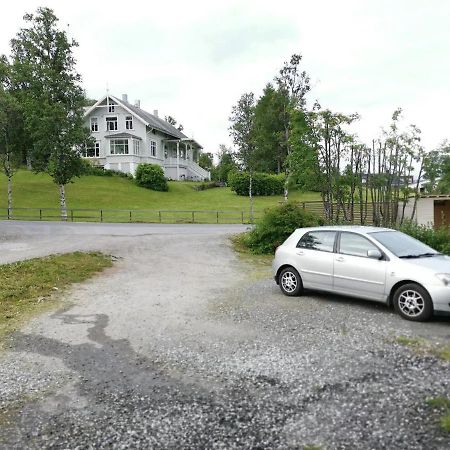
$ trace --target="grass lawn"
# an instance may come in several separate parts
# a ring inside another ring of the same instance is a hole
[[[248,215],[249,203],[248,198],[239,196],[226,187],[199,191],[193,191],[194,182],[169,182],[169,192],[157,192],[136,186],[131,180],[117,177],[84,176],[77,179],[66,187],[66,195],[68,208],[82,209],[115,209],[168,210],[199,210],[244,211]],[[21,170],[13,177],[13,207],[20,208],[59,208],[59,195],[58,188],[47,174],[34,174],[25,170]],[[255,210],[259,216],[265,208],[276,205],[283,200],[283,196],[272,196],[268,197],[255,197]],[[289,199],[296,201],[320,200],[319,193],[292,191]],[[4,217],[7,204],[6,179],[5,175],[0,175],[0,208],[4,208],[0,214]],[[208,218],[204,221],[213,221],[214,217]],[[108,222],[108,215],[103,219]]]
[[[112,264],[111,257],[98,253],[88,253],[77,252],[27,260],[9,264],[0,265],[0,348],[5,334],[14,330],[26,320],[36,314],[52,308],[58,305],[58,294],[71,284],[83,281]]]

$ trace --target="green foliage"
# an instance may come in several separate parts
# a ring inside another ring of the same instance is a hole
[[[229,173],[234,170],[237,170],[237,165],[233,154],[231,150],[224,145],[221,143],[219,153],[219,164],[211,169],[211,178],[216,181],[223,182],[227,182]]]
[[[106,169],[100,166],[94,165],[88,160],[82,158],[81,162],[82,166],[82,171],[81,175],[87,176],[91,175],[93,176],[97,176],[110,177],[115,176],[132,180],[134,179],[132,175],[128,173]]]
[[[283,170],[287,153],[287,149],[285,137],[285,125],[282,119],[285,106],[288,102],[284,91],[277,90],[269,83],[265,88],[262,96],[259,98],[255,108],[254,123],[254,139],[256,148],[257,160],[255,166],[256,171],[269,172],[275,172],[279,173]]]
[[[399,230],[423,242],[438,251],[445,254],[450,255],[450,230],[446,228],[437,229],[437,230],[431,227],[423,225],[419,225],[412,221],[405,221],[402,225],[398,226]]]
[[[260,196],[279,195],[284,191],[285,177],[283,174],[278,175],[263,173],[254,173],[252,183],[252,195]],[[233,171],[229,173],[228,180],[228,184],[233,191],[242,196],[249,196],[250,176],[249,172],[237,172]]]
[[[224,185],[221,183],[216,181],[213,181],[209,182],[204,182],[200,184],[194,186],[193,189],[196,191],[202,191],[219,187],[223,187]]]
[[[168,191],[168,186],[166,178],[164,176],[164,172],[161,166],[153,164],[141,163],[143,164],[139,164],[136,170],[135,179],[137,185],[143,187],[153,190],[163,192]]]
[[[23,108],[26,131],[32,143],[31,158],[34,171],[47,171],[52,177],[55,183],[62,187],[81,174],[83,168],[78,150],[89,138],[89,132],[84,126],[83,108],[86,101],[81,84],[81,77],[76,71],[76,62],[73,56],[73,48],[79,45],[74,41],[68,39],[66,32],[58,29],[58,19],[50,8],[40,7],[35,14],[28,14],[23,17],[28,26],[19,31],[15,39],[11,40],[12,54],[11,77],[11,88]],[[61,188],[61,206],[64,216],[65,204],[64,189]]]
[[[213,157],[212,153],[208,153],[210,152],[206,153],[201,153],[199,156],[199,163],[198,161],[199,166],[208,171],[213,167]]]
[[[315,215],[305,211],[299,205],[289,202],[272,209],[268,210],[261,220],[246,237],[245,243],[254,253],[263,254],[273,253],[277,246],[281,245],[294,230],[298,228],[321,225],[323,224],[323,220]]]

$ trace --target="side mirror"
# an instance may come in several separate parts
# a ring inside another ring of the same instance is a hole
[[[382,254],[379,250],[368,250],[367,252],[367,256],[372,259],[376,259],[379,260],[381,259],[383,255]]]

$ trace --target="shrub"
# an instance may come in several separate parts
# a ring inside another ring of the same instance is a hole
[[[89,160],[82,159],[82,167],[83,165],[82,175],[105,176],[109,177],[116,176],[123,178],[133,179],[133,176],[131,174],[119,171],[109,170],[111,169],[105,169],[101,166],[93,165]]]
[[[279,195],[283,193],[284,189],[285,177],[284,175],[278,175],[263,173],[253,173],[252,190],[252,195],[259,196]],[[230,186],[231,190],[242,196],[249,196],[249,191],[250,177],[248,172],[237,172],[233,171],[228,174],[228,185]]]
[[[323,219],[311,213],[307,212],[301,207],[294,203],[287,203],[267,211],[260,222],[259,221],[242,243],[250,248],[255,253],[264,254],[273,253],[277,246],[281,245],[293,231],[297,228],[321,225],[323,224]]]
[[[157,191],[168,191],[168,186],[166,178],[164,176],[164,172],[161,166],[153,164],[142,163],[137,166],[135,177],[135,181],[137,185],[143,187]]]
[[[216,181],[207,181],[209,182],[204,182],[193,187],[194,190],[197,191],[201,191],[218,187],[223,187],[224,185],[223,183]]]
[[[440,252],[446,254],[450,255],[450,230],[446,228],[441,228],[436,230],[430,226],[420,225],[412,221],[407,221],[398,227],[399,230],[421,241]]]

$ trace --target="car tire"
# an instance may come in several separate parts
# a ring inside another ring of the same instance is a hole
[[[295,296],[300,295],[303,291],[303,286],[301,278],[297,270],[290,266],[285,268],[280,272],[279,279],[279,285],[281,290],[285,295],[290,296]]]
[[[413,321],[427,321],[433,316],[433,306],[431,298],[428,292],[421,286],[415,283],[409,283],[400,287],[395,291],[393,299],[394,309],[399,315],[405,319]]]

